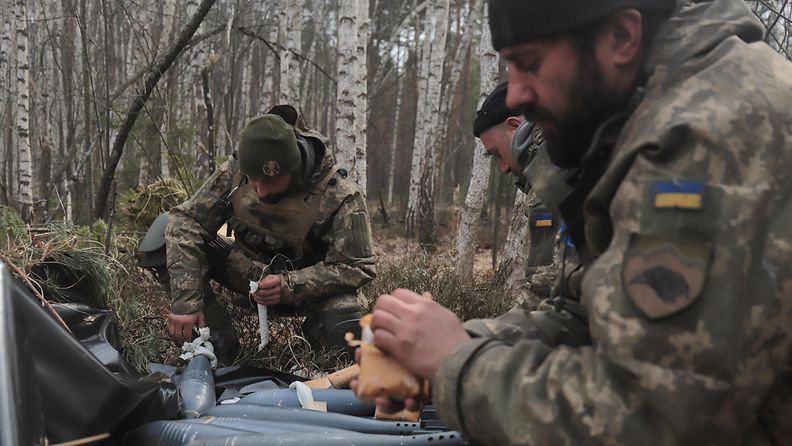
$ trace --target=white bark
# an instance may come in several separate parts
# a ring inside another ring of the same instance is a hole
[[[289,25],[288,23],[290,2],[286,1],[277,5],[278,25],[278,41],[280,49],[280,80],[278,100],[278,104],[286,104],[290,103],[289,90],[289,79],[290,75],[289,68],[289,61],[290,55],[288,49],[288,43]]]
[[[441,132],[439,128],[442,83],[446,50],[446,40],[448,29],[448,19],[450,0],[436,1],[434,10],[435,20],[435,32],[431,39],[432,46],[429,71],[427,79],[426,114],[424,118],[428,124],[425,135],[426,139],[424,143],[427,148],[428,154],[427,160],[433,160],[436,153],[435,144]]]
[[[18,198],[21,208],[21,215],[26,222],[32,222],[33,216],[33,207],[32,184],[33,170],[29,129],[30,96],[29,91],[29,63],[26,4],[25,0],[16,0],[14,8],[16,31],[17,79],[17,125],[19,168],[19,193]]]
[[[367,56],[369,32],[369,0],[357,0],[357,16],[356,20],[357,36],[356,53],[357,63],[355,81],[355,105],[356,113],[355,128],[356,138],[355,165],[353,177],[365,195],[367,191],[367,142],[368,102],[367,79]]]
[[[452,67],[446,87],[446,93],[441,104],[441,110],[439,114],[440,121],[439,128],[446,129],[449,116],[464,64],[465,64],[465,55],[469,46],[471,45],[475,27],[479,23],[484,3],[477,0],[471,1],[471,9],[469,12],[466,25],[461,39],[454,55],[452,55]]]
[[[288,50],[286,53],[288,64],[288,75],[287,79],[288,99],[288,103],[300,110],[303,106],[300,94],[300,80],[301,76],[299,59],[296,54],[301,54],[302,48],[302,23],[304,0],[292,0],[288,2],[288,25],[287,44]]]
[[[10,101],[6,100],[12,96],[9,73],[9,68],[12,64],[10,50],[12,43],[12,29],[10,19],[10,15],[5,10],[4,2],[4,12],[2,15],[3,25],[2,34],[0,37],[0,97],[5,99],[0,101],[0,181],[2,181],[8,195],[13,197],[13,186],[14,182],[5,175],[11,175],[12,169],[7,168],[7,164],[14,156],[10,153],[12,149],[6,143],[6,129],[12,118],[12,111]]]
[[[448,19],[450,0],[441,0],[434,3],[434,32],[431,38],[432,44],[430,64],[427,80],[427,89],[424,119],[427,123],[423,145],[425,149],[425,157],[423,162],[419,198],[419,223],[421,227],[421,237],[422,243],[434,241],[434,206],[433,202],[435,178],[437,173],[436,164],[438,157],[438,149],[435,145],[440,138],[440,111],[442,83],[446,50],[446,40],[448,29]]]
[[[251,77],[251,64],[249,58],[244,58],[241,68],[240,85],[241,92],[243,92],[243,96],[239,102],[238,107],[243,122],[247,122],[251,118],[255,116],[251,114],[252,110],[249,106],[249,101],[245,100],[244,97],[250,91]],[[251,47],[251,51],[248,51],[248,56],[251,54],[253,49]],[[203,96],[201,93],[201,102],[203,105]],[[205,105],[202,106],[203,110],[205,116]]]
[[[525,280],[525,269],[524,248],[529,237],[529,219],[526,215],[529,208],[529,199],[528,195],[521,192],[517,192],[512,211],[512,217],[502,253],[502,257],[498,267],[498,272],[497,276],[502,279],[504,288],[507,292],[511,292],[519,288]]]
[[[396,77],[398,78],[396,90],[396,105],[394,109],[394,119],[389,168],[388,173],[388,188],[387,203],[390,207],[393,201],[393,197],[395,173],[395,167],[397,159],[397,154],[399,149],[398,145],[399,125],[400,118],[402,97],[401,93],[402,87],[402,78],[400,77],[399,68],[400,58],[397,58],[396,65]],[[401,48],[399,48],[399,54],[400,54]]]
[[[171,42],[175,39],[175,33],[177,29],[176,16],[176,0],[164,0],[162,22],[163,30],[159,53],[166,49]],[[161,178],[167,178],[170,176],[170,161],[168,139],[169,127],[173,118],[170,113],[171,108],[163,104],[166,108],[160,123],[161,144],[160,151],[160,158]],[[168,97],[164,97],[166,103],[175,99]],[[195,10],[191,10],[191,14],[194,14]],[[197,8],[197,3],[192,7]]]
[[[424,22],[423,39],[417,77],[417,91],[415,132],[411,162],[407,212],[405,218],[405,228],[408,234],[413,232],[416,221],[420,183],[423,172],[423,164],[427,148],[424,144],[426,137],[426,104],[427,80],[431,56],[431,42],[430,31],[432,27],[432,16],[431,11],[427,10]]]
[[[263,90],[260,98],[261,102],[258,110],[258,114],[263,114],[273,106],[277,104],[274,103],[275,97],[274,90],[274,78],[279,65],[279,58],[272,54],[268,53],[265,59],[265,62],[262,69],[264,82],[263,85]],[[278,38],[278,26],[271,26],[268,38],[270,42],[276,42]],[[265,51],[269,52],[269,48]]]
[[[456,272],[461,277],[467,277],[472,273],[474,256],[477,242],[475,229],[485,198],[491,169],[490,159],[485,156],[486,152],[481,141],[477,140],[475,149],[471,179],[460,220],[456,249]],[[485,8],[479,49],[480,57],[480,77],[481,81],[478,104],[479,108],[487,96],[495,87],[498,81],[498,57],[492,48],[491,37],[488,25],[487,12]]]
[[[355,107],[354,86],[356,74],[357,59],[356,54],[357,37],[356,22],[356,1],[340,1],[339,6],[337,80],[336,121],[335,125],[336,135],[336,162],[338,166],[345,169],[350,173],[350,177],[357,180],[358,176],[356,172],[356,121],[358,112]]]
[[[8,14],[3,14],[3,25],[2,34],[0,37],[0,92],[5,98],[6,84],[6,75],[10,62],[10,56],[9,52],[11,45],[11,26]]]
[[[150,155],[146,153],[145,146],[139,144],[139,149],[141,155],[138,162],[138,176],[137,185],[142,188],[148,184],[149,178],[150,164],[148,160]]]
[[[6,188],[7,197],[13,199],[17,197],[19,183],[17,179],[18,175],[15,136],[15,111],[16,107],[15,92],[16,65],[15,36],[14,37],[15,27],[12,23],[13,18],[12,5],[10,1],[4,0],[4,14],[5,30],[3,36],[3,40],[0,44],[0,52],[4,47],[6,65],[1,74],[5,82],[6,89],[0,91],[4,98],[0,103],[1,108],[0,113],[3,117],[2,127],[0,127],[0,140],[4,147],[3,151],[2,180]]]

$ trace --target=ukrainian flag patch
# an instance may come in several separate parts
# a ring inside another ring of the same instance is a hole
[[[535,219],[534,223],[535,227],[553,227],[553,213],[540,213],[535,215]]]
[[[696,181],[657,181],[654,186],[654,207],[657,209],[677,209],[698,210],[702,208],[705,187],[704,183]]]

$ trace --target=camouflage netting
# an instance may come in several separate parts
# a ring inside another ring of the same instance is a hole
[[[120,224],[128,229],[145,232],[157,216],[189,198],[188,192],[182,183],[172,178],[168,178],[151,183],[144,187],[132,190],[122,195],[119,208]]]

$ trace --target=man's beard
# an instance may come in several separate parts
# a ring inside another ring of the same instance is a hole
[[[544,130],[548,153],[553,163],[562,168],[571,168],[579,165],[583,157],[591,144],[595,133],[600,124],[626,107],[629,96],[614,94],[606,87],[601,69],[591,53],[581,49],[579,53],[577,76],[564,87],[571,106],[567,116],[560,117],[541,107],[524,108],[523,113],[528,120],[549,123]]]

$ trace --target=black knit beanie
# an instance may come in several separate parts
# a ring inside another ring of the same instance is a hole
[[[510,109],[506,106],[506,100],[508,81],[501,81],[493,90],[482,103],[481,108],[477,111],[473,126],[473,132],[475,137],[480,137],[480,134],[488,129],[505,121],[508,117],[521,115],[519,111]]]
[[[677,4],[676,0],[489,0],[489,23],[494,49],[498,51],[505,47],[511,46],[537,38],[547,37],[591,23],[621,9],[634,8],[638,10],[671,13]]]

